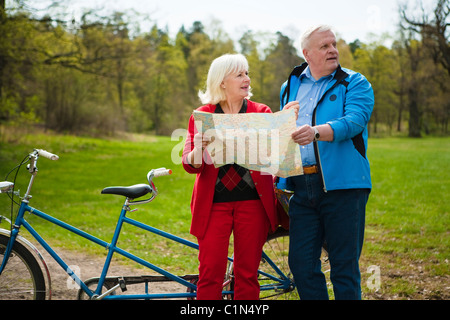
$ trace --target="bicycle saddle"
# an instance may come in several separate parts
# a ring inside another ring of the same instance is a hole
[[[128,198],[135,199],[143,196],[147,194],[152,191],[151,187],[147,184],[138,184],[133,186],[125,187],[109,187],[105,188],[100,192],[103,194],[112,194],[125,196]]]

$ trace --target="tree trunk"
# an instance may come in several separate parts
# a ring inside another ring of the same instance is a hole
[[[418,103],[418,97],[417,88],[411,87],[410,87],[408,91],[410,99],[409,100],[409,137],[421,138],[420,121],[420,113]]]
[[[4,69],[6,62],[6,60],[2,52],[0,52],[0,100],[2,99],[3,85],[3,75]],[[6,0],[0,0],[0,25],[4,24],[6,20],[5,3]]]

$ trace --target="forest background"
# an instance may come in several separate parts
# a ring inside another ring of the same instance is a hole
[[[142,30],[134,11],[114,12],[106,17],[95,10],[88,10],[77,20],[64,13],[64,7],[43,13],[32,8],[23,0],[15,0],[12,8],[5,7],[5,0],[0,1],[0,134],[12,126],[39,127],[46,131],[96,136],[112,136],[124,132],[170,135],[176,128],[185,128],[189,116],[200,104],[197,94],[203,87],[211,60],[225,53],[240,52],[248,58],[254,96],[253,100],[267,104],[275,111],[279,110],[279,89],[294,67],[304,61],[290,38],[281,32],[270,34],[246,30],[237,42],[233,41],[216,20],[206,27],[201,21],[194,22],[192,26],[184,26],[173,36],[155,22],[149,30]],[[413,137],[428,135],[447,136],[450,110],[450,85],[449,0],[436,0],[433,11],[414,8],[414,12],[405,5],[398,7],[399,24],[397,34],[385,34],[368,44],[357,40],[350,43],[338,38],[341,65],[364,74],[373,85],[376,103],[369,127],[371,136],[406,135]],[[391,40],[388,47],[384,41],[388,36]],[[53,7],[59,2],[54,0]]]

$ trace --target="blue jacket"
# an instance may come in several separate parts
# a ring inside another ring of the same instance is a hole
[[[366,153],[368,134],[367,126],[374,106],[374,95],[371,85],[364,76],[351,70],[343,68],[339,66],[333,79],[327,87],[314,110],[312,121],[312,125],[330,124],[334,132],[334,138],[332,142],[319,141],[314,143],[316,159],[322,174],[325,191],[330,190],[365,188],[371,189],[370,168]],[[286,103],[295,100],[300,83],[299,77],[306,67],[307,62],[299,66],[295,67],[288,79],[281,87],[280,98],[281,110]],[[280,179],[277,187],[289,189],[289,179]]]

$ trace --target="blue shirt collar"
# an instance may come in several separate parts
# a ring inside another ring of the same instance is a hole
[[[323,77],[318,80],[316,80],[312,77],[309,66],[307,66],[300,75],[300,80],[305,77],[306,77],[310,80],[315,82],[316,81],[325,80],[329,80],[333,79],[337,70],[335,70],[332,74]]]

